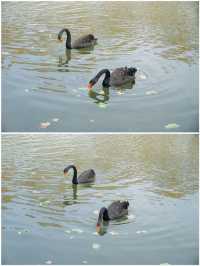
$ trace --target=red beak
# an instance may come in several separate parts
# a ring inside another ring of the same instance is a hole
[[[93,86],[90,82],[87,87],[89,90],[92,89]]]
[[[99,225],[97,222],[96,228],[96,232],[99,233],[101,229],[100,223]]]

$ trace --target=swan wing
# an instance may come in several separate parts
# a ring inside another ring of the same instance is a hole
[[[72,46],[75,48],[85,48],[87,47],[95,44],[97,40],[92,34],[88,34],[88,35],[83,36],[74,41]]]
[[[78,183],[87,183],[94,182],[95,177],[95,173],[93,169],[89,169],[85,171],[80,174],[78,178]]]
[[[127,202],[116,201],[112,203],[108,208],[108,214],[110,219],[114,219],[122,217],[128,214],[128,206]]]

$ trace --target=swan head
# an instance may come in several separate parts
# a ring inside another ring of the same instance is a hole
[[[90,80],[87,86],[87,87],[90,91],[95,84],[96,84],[96,82],[93,78],[92,80]]]
[[[108,212],[107,208],[103,207],[100,209],[100,210],[97,223],[96,226],[96,231],[99,233],[101,229],[101,225],[103,221],[108,221],[109,219]]]

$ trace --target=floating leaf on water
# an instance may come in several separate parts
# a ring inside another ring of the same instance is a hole
[[[158,94],[158,92],[154,90],[149,90],[151,91],[148,91],[144,94],[149,95],[154,95]]]
[[[119,233],[114,231],[108,232],[112,235],[119,235]]]
[[[53,261],[49,260],[44,263],[49,265],[53,263],[51,262]]]
[[[72,231],[80,234],[83,233],[83,230],[76,228],[74,229],[72,229]]]
[[[54,122],[58,122],[59,120],[59,118],[53,118],[52,121]]]
[[[99,211],[98,210],[94,210],[93,213],[97,215],[99,214]]]
[[[71,232],[71,230],[65,230],[64,232],[68,234],[72,233]]]
[[[100,103],[102,102],[98,103],[98,106],[101,108],[106,108],[106,104],[104,103]]]
[[[40,124],[40,128],[45,128],[49,127],[51,123],[47,121],[48,122],[41,122]]]
[[[166,127],[164,128],[169,129],[174,129],[179,127],[181,126],[175,123],[171,123],[164,126]]]
[[[92,248],[95,249],[99,249],[100,248],[100,244],[94,243],[93,242]]]

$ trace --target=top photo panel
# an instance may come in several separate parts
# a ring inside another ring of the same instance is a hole
[[[2,132],[198,132],[199,128],[198,100],[199,96],[199,65],[198,60],[199,52],[198,39],[199,41],[198,2],[162,2],[158,1],[150,2],[79,1],[37,2],[11,2],[7,1],[2,3]]]

